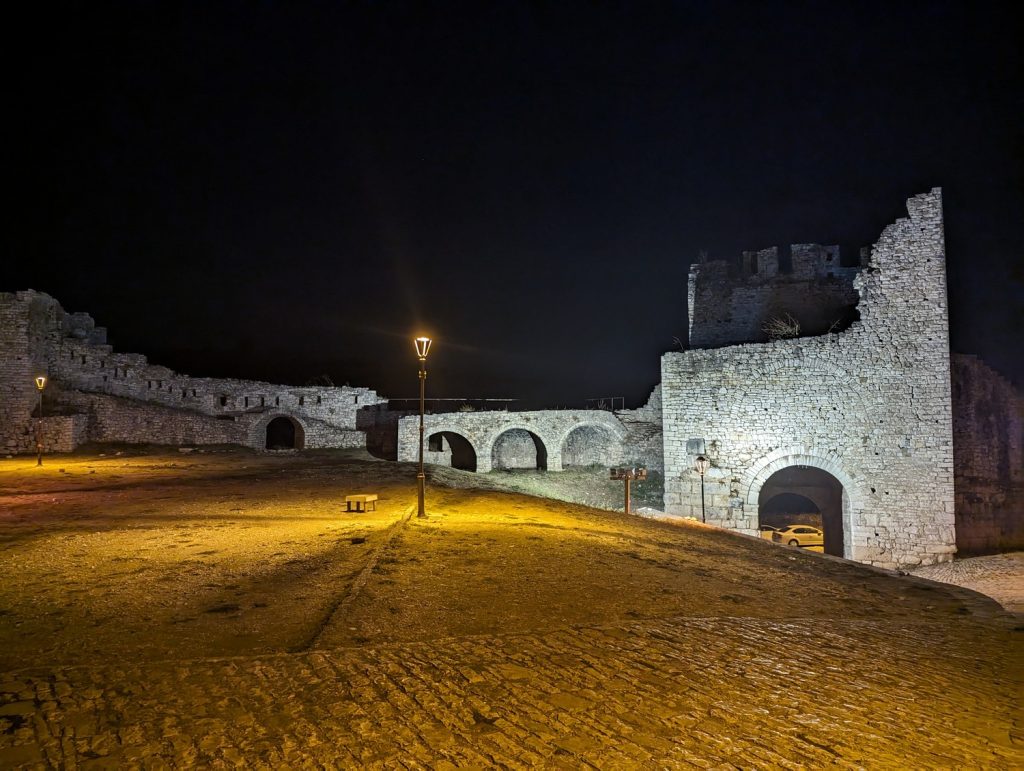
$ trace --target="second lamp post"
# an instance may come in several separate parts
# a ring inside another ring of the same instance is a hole
[[[432,342],[430,338],[422,336],[415,339],[415,346],[420,365],[419,370],[420,391],[419,398],[419,462],[417,479],[418,495],[418,517],[425,517],[425,485],[424,462],[424,421],[425,399],[426,359]]]
[[[695,469],[700,476],[701,484],[702,522],[706,522],[705,507],[704,476],[710,465],[710,461],[705,456],[701,455],[696,458],[695,463]]]

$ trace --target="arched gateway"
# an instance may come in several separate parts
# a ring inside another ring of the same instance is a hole
[[[295,449],[300,450],[305,447],[305,431],[301,422],[291,416],[280,414],[271,417],[257,425],[257,433],[261,435],[263,448],[270,451]]]
[[[745,505],[759,512],[759,524],[784,524],[800,522],[800,514],[820,517],[820,524],[814,524],[825,531],[825,552],[851,559],[854,500],[857,488],[842,469],[837,458],[817,455],[798,450],[778,450],[756,464],[744,478]],[[802,498],[811,505],[799,506],[796,498]],[[794,511],[795,507],[809,509],[813,507],[814,511]],[[761,518],[762,506],[766,509],[767,517]]]

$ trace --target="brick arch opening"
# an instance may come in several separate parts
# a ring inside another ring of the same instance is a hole
[[[565,437],[562,443],[562,467],[585,467],[611,464],[617,462],[615,450],[619,442],[618,438],[605,426],[593,424],[587,424],[573,427]]]
[[[499,470],[528,469],[547,470],[547,449],[542,439],[536,434],[524,428],[511,428],[505,430],[496,437],[492,445],[491,454],[492,469]]]
[[[777,470],[764,480],[758,493],[758,509],[759,523],[779,527],[791,524],[803,524],[821,528],[824,533],[824,553],[842,557],[848,554],[846,533],[848,529],[849,511],[849,498],[842,483],[832,474],[818,467],[801,464],[795,464]]]
[[[450,431],[441,431],[430,434],[427,438],[427,444],[425,448],[427,453],[445,453],[447,464],[454,468],[475,472],[477,468],[477,456],[476,451],[471,442],[465,437],[458,433]]]
[[[290,416],[280,415],[267,422],[265,429],[265,450],[303,449],[305,441],[304,430],[301,424]]]

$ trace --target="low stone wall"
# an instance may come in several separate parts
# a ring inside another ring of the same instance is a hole
[[[621,421],[611,412],[596,410],[545,410],[520,412],[490,411],[448,413],[425,416],[425,444],[429,447],[430,437],[439,434],[452,435],[471,448],[476,472],[488,472],[495,468],[512,468],[541,467],[551,471],[561,471],[566,457],[570,464],[591,465],[614,465],[623,463],[623,448],[627,432]],[[398,459],[404,461],[418,460],[418,414],[400,419],[398,430]],[[444,464],[461,465],[452,461],[450,444],[442,443],[437,449]]]

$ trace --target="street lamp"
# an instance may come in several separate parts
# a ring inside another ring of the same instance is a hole
[[[47,377],[38,375],[35,379],[35,384],[37,388],[39,396],[39,401],[36,426],[37,466],[42,466],[42,423],[41,425],[43,410],[43,392],[47,383]]]
[[[425,485],[424,462],[424,422],[425,398],[426,360],[432,341],[429,337],[422,336],[416,338],[414,342],[418,359],[420,364],[419,372],[420,390],[419,443],[419,466],[417,478],[418,494],[418,517],[425,517]]]
[[[705,505],[704,476],[710,465],[710,461],[705,456],[701,455],[695,459],[695,469],[700,476],[701,480],[701,492],[702,514],[702,522],[706,522]]]

